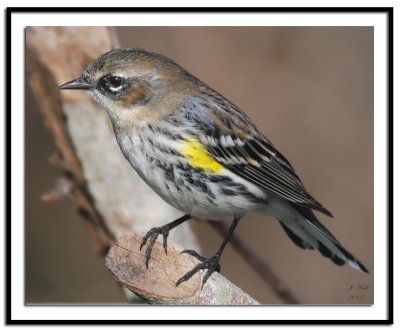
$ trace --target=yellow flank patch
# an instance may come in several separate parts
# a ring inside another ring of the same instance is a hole
[[[181,151],[182,155],[189,159],[189,163],[192,167],[200,169],[210,173],[217,173],[223,170],[225,167],[215,160],[213,158],[207,151],[201,142],[195,138],[191,137],[186,137],[184,141],[181,146]]]

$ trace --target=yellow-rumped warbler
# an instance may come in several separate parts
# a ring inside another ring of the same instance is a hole
[[[167,237],[170,230],[192,217],[218,221],[228,218],[234,218],[228,233],[216,254],[208,260],[191,250],[183,251],[198,258],[202,262],[178,280],[177,285],[187,280],[201,269],[208,269],[203,279],[203,285],[214,271],[220,271],[219,259],[225,246],[243,215],[251,211],[262,212],[275,217],[295,244],[304,249],[316,249],[339,265],[348,264],[361,271],[368,272],[366,268],[342,246],[330,232],[319,222],[312,209],[330,216],[333,215],[308,193],[291,165],[263,134],[259,132],[253,122],[236,106],[168,58],[142,49],[134,48],[113,50],[101,56],[91,64],[79,78],[64,84],[59,88],[85,90],[105,108],[111,120],[117,141],[124,156],[145,182],[168,203],[186,214],[182,217],[161,227],[153,228],[143,238],[140,249],[149,241],[145,261],[147,267],[155,240],[162,234],[165,253],[167,249]]]

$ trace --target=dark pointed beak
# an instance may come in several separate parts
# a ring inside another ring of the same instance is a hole
[[[64,84],[58,87],[61,89],[73,89],[84,90],[88,90],[92,88],[92,85],[90,84],[81,76]]]

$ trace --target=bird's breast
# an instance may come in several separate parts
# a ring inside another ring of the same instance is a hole
[[[132,135],[122,131],[118,136],[117,140],[125,157],[143,180],[159,195],[167,202],[176,208],[197,217],[212,219],[223,219],[235,215],[242,214],[246,211],[257,209],[259,204],[263,202],[264,194],[250,184],[233,174],[210,156],[199,141],[177,131],[175,133],[172,128],[167,132],[163,129],[158,132],[156,128],[146,127]]]

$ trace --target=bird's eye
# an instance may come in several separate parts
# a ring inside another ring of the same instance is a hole
[[[103,93],[108,93],[113,95],[117,94],[125,87],[126,83],[126,79],[123,77],[115,75],[105,75],[99,79],[97,84],[97,88]]]
[[[111,76],[109,79],[109,83],[111,87],[116,88],[120,87],[122,84],[122,78],[118,76]]]

